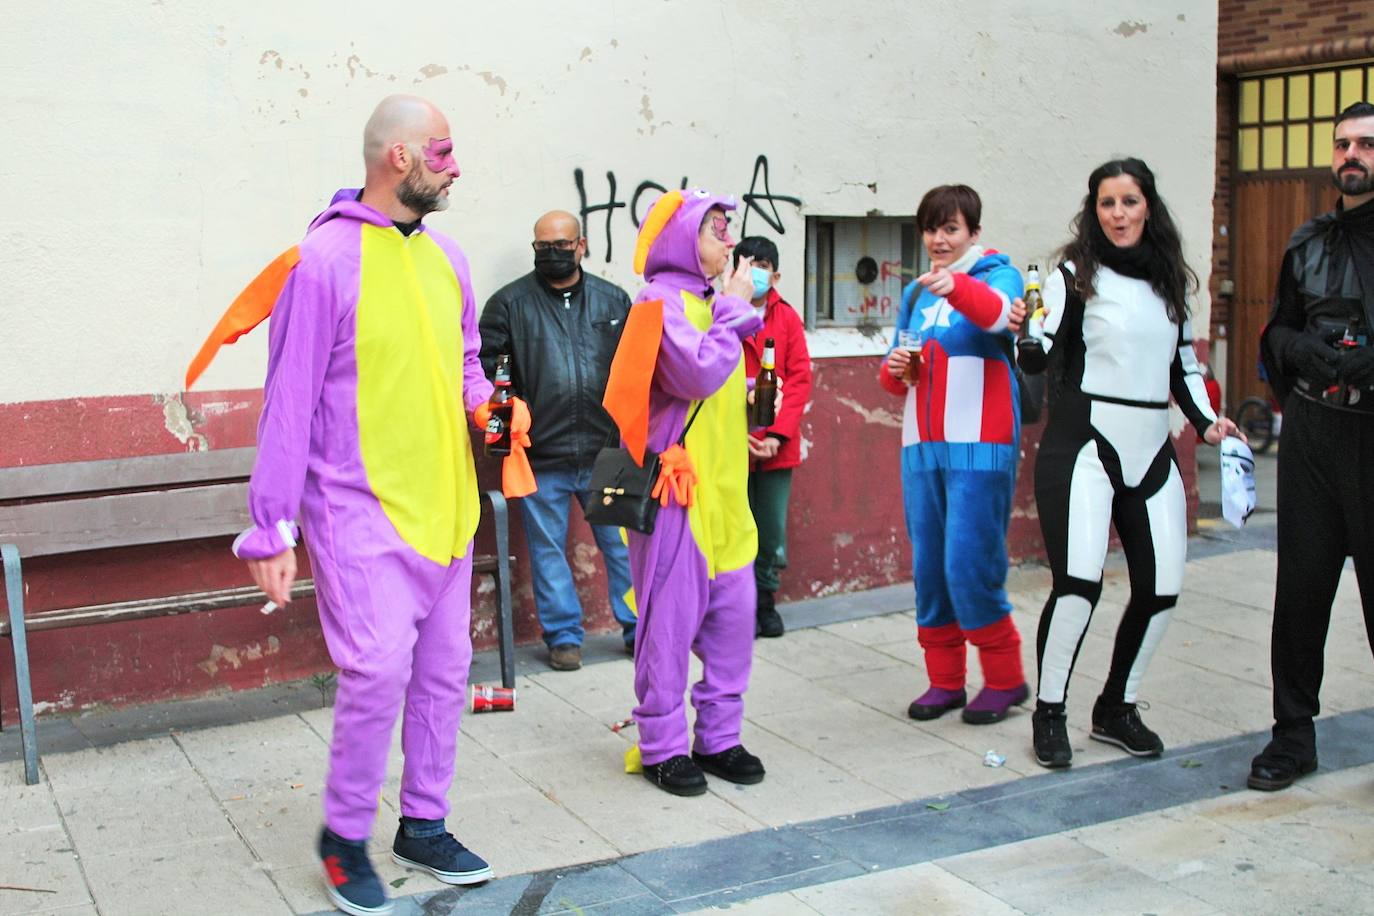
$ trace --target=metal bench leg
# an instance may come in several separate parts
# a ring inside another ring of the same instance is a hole
[[[485,495],[492,507],[497,561],[496,581],[498,604],[498,630],[501,679],[504,687],[512,689],[515,685],[515,667],[514,628],[511,590],[509,537],[507,500],[499,490],[488,490]]]
[[[39,781],[38,754],[24,615],[21,562],[17,546],[10,544],[0,545],[0,555],[3,559],[5,585],[10,621],[20,719],[21,741],[24,756],[25,780],[28,785],[36,785]]]

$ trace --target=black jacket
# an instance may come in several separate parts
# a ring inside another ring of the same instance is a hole
[[[511,354],[514,392],[529,404],[532,421],[528,454],[533,468],[589,468],[601,447],[620,444],[614,424],[601,406],[610,366],[631,305],[630,297],[618,286],[584,272],[582,281],[565,300],[564,292],[551,288],[534,271],[499,289],[487,302],[480,320],[481,360],[488,377],[492,376],[498,354]]]
[[[1302,396],[1315,400],[1308,381],[1300,378],[1296,366],[1289,365],[1283,354],[1293,339],[1303,334],[1315,335],[1329,345],[1345,328],[1367,341],[1374,332],[1374,200],[1348,212],[1340,202],[1335,210],[1309,221],[1294,232],[1283,257],[1273,311],[1262,336],[1261,356],[1270,385],[1281,402],[1295,386]]]

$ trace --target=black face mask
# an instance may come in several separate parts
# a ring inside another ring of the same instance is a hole
[[[578,267],[575,249],[566,251],[554,248],[535,251],[534,262],[535,270],[546,279],[554,281],[564,280],[572,276]]]

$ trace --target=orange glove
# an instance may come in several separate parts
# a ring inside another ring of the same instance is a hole
[[[660,474],[650,495],[659,499],[661,506],[667,506],[671,495],[682,507],[690,507],[694,502],[694,494],[697,478],[689,455],[681,445],[675,444],[660,454]]]
[[[531,443],[528,431],[531,425],[531,415],[525,402],[517,397],[512,399],[511,436],[511,454],[503,460],[502,473],[502,485],[503,493],[507,498],[523,497],[537,491],[537,485],[526,452]]]

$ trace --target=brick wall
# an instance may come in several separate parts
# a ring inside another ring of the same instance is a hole
[[[1299,45],[1374,31],[1374,5],[1367,0],[1219,0],[1218,57],[1273,47]]]

